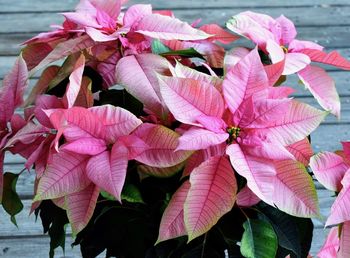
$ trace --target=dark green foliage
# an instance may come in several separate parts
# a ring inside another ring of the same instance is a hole
[[[1,203],[5,211],[11,216],[11,222],[17,226],[16,218],[15,220],[15,215],[19,213],[23,209],[23,205],[16,191],[16,187],[17,181],[19,174],[17,174],[6,172],[3,176],[3,190],[2,203]]]

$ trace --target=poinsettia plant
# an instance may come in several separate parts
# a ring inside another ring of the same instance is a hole
[[[339,241],[337,227],[332,230],[323,252],[338,252],[339,257],[349,257],[350,214],[346,207],[349,176],[345,172],[350,166],[349,145],[344,143],[345,151],[337,154],[323,153],[313,156],[309,137],[329,113],[340,117],[340,102],[333,80],[322,67],[312,63],[322,63],[350,70],[350,63],[335,51],[327,53],[316,43],[296,39],[297,33],[292,21],[282,15],[276,19],[266,15],[252,12],[244,12],[232,17],[227,23],[228,31],[215,24],[198,25],[198,21],[191,24],[181,21],[169,10],[154,11],[150,5],[137,4],[122,10],[123,0],[81,0],[74,12],[63,13],[64,24],[54,26],[55,30],[40,34],[27,41],[12,70],[5,78],[0,93],[0,199],[3,207],[11,216],[12,222],[23,206],[14,188],[18,177],[30,176],[26,169],[35,173],[34,195],[31,211],[41,217],[44,231],[51,236],[50,257],[54,257],[54,248],[65,247],[66,225],[70,223],[71,232],[75,238],[73,245],[80,245],[83,257],[94,257],[106,250],[107,257],[288,257],[307,257],[311,245],[313,225],[310,218],[320,216],[316,189],[308,167],[312,168],[315,177],[328,188],[339,193],[327,225],[341,224]],[[283,85],[286,77],[295,73],[324,110],[318,109],[292,98],[293,88]],[[6,152],[20,155],[26,159],[25,169],[18,173],[2,172]],[[40,78],[27,97],[28,78],[40,71]],[[254,44],[252,48],[231,44],[243,36]]]

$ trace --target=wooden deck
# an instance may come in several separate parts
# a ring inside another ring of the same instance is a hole
[[[316,41],[325,46],[327,50],[336,49],[346,57],[350,59],[350,0],[296,0],[292,1],[278,0],[266,0],[262,1],[254,0],[237,1],[233,0],[184,0],[168,1],[160,0],[138,1],[134,0],[128,3],[151,3],[155,9],[172,9],[177,17],[190,22],[200,17],[203,23],[215,22],[224,25],[225,21],[231,16],[247,9],[254,11],[266,13],[276,17],[283,14],[293,20],[297,26],[299,39]],[[13,63],[20,49],[20,43],[40,32],[48,30],[50,24],[58,24],[62,23],[62,17],[56,13],[72,10],[79,0],[64,0],[60,1],[44,0],[0,0],[0,82]],[[19,229],[12,225],[7,215],[0,209],[0,257],[18,257],[35,258],[48,257],[49,238],[42,235],[42,228],[40,222],[35,223],[34,216],[27,217],[32,196],[33,174],[29,173],[25,176],[20,177],[17,188],[24,202],[24,210],[18,217]],[[340,140],[350,140],[349,132],[350,116],[350,73],[338,70],[330,67],[326,67],[335,80],[342,100],[342,117],[340,121],[330,116],[312,136],[312,143],[315,151],[324,150],[332,151],[340,148]],[[315,254],[322,244],[327,230],[322,229],[324,221],[315,221],[314,239],[311,253]],[[318,192],[321,205],[321,211],[324,216],[328,215],[332,200],[331,193],[319,187]],[[23,169],[23,159],[15,156],[7,156],[5,163],[5,171],[19,171]],[[66,246],[66,256],[59,249],[56,257],[81,257],[79,253],[79,248],[70,249],[71,238],[68,236]],[[317,105],[309,93],[301,88],[296,92],[296,97],[310,104]],[[29,81],[32,86],[38,79],[34,78]],[[295,85],[297,80],[293,80],[289,85]]]

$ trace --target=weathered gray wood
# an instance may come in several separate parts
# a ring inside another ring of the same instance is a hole
[[[317,42],[322,45],[328,48],[343,48],[349,46],[348,41],[350,30],[350,26],[333,26],[331,27],[326,27],[322,29],[316,29],[313,27],[298,27],[298,39],[308,40],[310,41]],[[36,35],[36,33],[15,33],[13,34],[5,34],[0,37],[0,55],[18,55],[19,52],[22,46],[20,44],[25,41]],[[51,29],[48,26],[45,30],[46,31]]]
[[[325,7],[315,6],[312,11],[318,15],[310,15],[310,9],[302,7],[278,8],[251,8],[252,11],[261,12],[268,14],[274,17],[284,14],[294,22],[298,27],[301,26],[345,26],[350,24],[350,6],[342,7]],[[49,13],[5,13],[0,16],[0,33],[22,33],[47,31],[50,24],[61,24],[64,18],[60,15]],[[218,23],[222,25],[233,15],[246,10],[246,8],[240,8],[242,7],[233,9],[232,8],[216,9],[206,9],[205,11],[198,9],[175,10],[174,12],[177,17],[185,21],[191,22],[200,17],[205,23]]]
[[[316,257],[316,255],[320,250],[324,243],[329,231],[329,229],[315,228],[313,234],[313,239],[310,251],[310,254],[314,257]],[[330,256],[329,258],[331,258]]]
[[[6,258],[17,258],[21,257],[30,258],[45,258],[49,257],[50,240],[49,237],[44,236],[40,237],[29,237],[22,237],[18,239],[14,238],[0,240],[0,256]],[[66,249],[64,254],[61,248],[57,248],[55,252],[55,258],[80,258],[82,257],[79,246],[76,246],[72,249],[70,245],[75,241],[69,235],[66,239]],[[102,258],[106,256],[105,252],[98,256],[98,258]]]
[[[15,5],[12,0],[1,0],[0,3],[2,8],[1,12],[61,12],[71,10],[76,6],[77,0],[54,1],[48,0],[18,0]],[[237,2],[229,0],[222,0],[194,1],[178,0],[174,1],[154,0],[130,0],[127,4],[128,7],[132,4],[139,3],[152,4],[155,9],[159,9],[189,8],[224,8],[228,7],[233,8],[238,6]],[[349,1],[345,0],[301,0],[297,1],[271,0],[261,1],[250,0],[239,3],[239,7],[244,7],[248,8],[255,7],[281,7],[302,6],[304,7],[336,5],[349,5]]]

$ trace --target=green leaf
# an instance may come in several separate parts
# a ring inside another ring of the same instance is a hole
[[[261,217],[271,223],[278,237],[278,242],[280,246],[293,252],[299,257],[301,257],[301,242],[299,237],[299,233],[297,227],[297,225],[294,220],[294,217],[283,212],[271,206],[267,205],[263,203],[259,203],[258,210],[262,212],[262,214],[257,214]]]
[[[131,203],[144,203],[141,194],[139,190],[135,185],[131,184],[126,184],[123,189],[121,196],[121,199]]]
[[[16,174],[8,172],[4,174],[3,183],[3,190],[2,205],[6,212],[11,216],[11,220],[13,224],[17,226],[17,223],[15,217],[23,208],[23,205],[16,191],[16,185],[19,175],[20,174]]]
[[[193,48],[191,48],[187,49],[174,51],[170,51],[163,53],[159,54],[162,56],[179,56],[187,58],[199,58],[205,60],[205,59],[202,54],[201,54]]]
[[[115,201],[116,199],[114,196],[105,191],[101,191],[100,193],[102,196],[103,197],[106,199],[111,201]]]
[[[171,51],[168,47],[163,44],[159,39],[156,39],[152,41],[151,50],[152,48],[152,53],[156,54],[160,54],[165,53]]]
[[[244,257],[249,258],[268,258],[275,257],[277,250],[278,244],[277,237],[275,233],[271,224],[261,220],[252,219],[248,219],[243,225],[245,231],[244,231],[241,242],[241,252]]]

